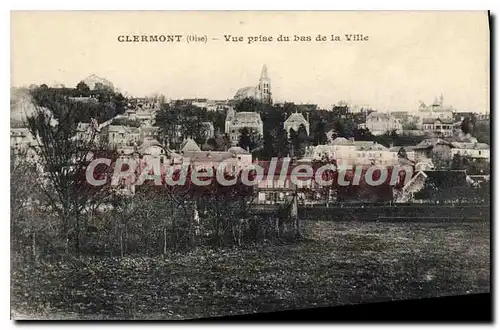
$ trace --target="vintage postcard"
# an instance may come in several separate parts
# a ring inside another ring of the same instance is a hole
[[[11,167],[11,318],[17,320],[47,319],[114,320],[182,320],[267,313],[306,309],[449,296],[490,293],[490,17],[487,11],[289,11],[12,11],[11,16],[11,116],[10,127]]]

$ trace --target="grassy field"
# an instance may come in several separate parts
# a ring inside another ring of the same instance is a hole
[[[323,306],[484,292],[490,292],[490,222],[440,224],[417,223],[313,222],[303,222],[306,239],[295,244],[281,245],[261,244],[240,249],[213,250],[201,249],[183,254],[178,253],[154,258],[136,257],[91,259],[84,258],[62,263],[45,263],[26,265],[12,271],[12,314],[15,319],[33,318],[102,319],[124,318],[143,319],[179,319],[241,314]]]

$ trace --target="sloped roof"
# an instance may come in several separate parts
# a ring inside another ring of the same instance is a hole
[[[135,133],[139,133],[140,131],[138,127],[132,127],[120,125],[109,125],[108,128],[108,132],[112,132],[127,133],[131,134]]]
[[[451,146],[455,148],[464,149],[468,149],[485,150],[489,149],[489,145],[485,143],[479,143],[461,142],[451,142]]]
[[[24,127],[20,127],[18,128],[11,128],[11,136],[20,136],[24,137],[32,135],[29,129]]]
[[[248,86],[249,87],[245,87],[238,89],[234,97],[234,99],[242,99],[248,97],[255,97],[257,94],[257,89],[256,87]]]
[[[386,147],[373,141],[354,141],[354,145],[356,146],[356,149],[361,151],[364,150],[373,150],[386,151],[390,150]]]
[[[232,147],[228,149],[228,153],[229,152],[237,154],[251,154],[248,151],[238,146],[234,146],[236,147]]]
[[[388,113],[380,112],[372,112],[365,118],[368,120],[380,118],[382,120],[392,120],[390,119],[397,121],[397,120],[395,117]]]
[[[415,148],[415,146],[394,146],[390,148],[389,147],[389,151],[394,152],[398,152],[401,148],[405,148],[403,149],[408,152],[410,151],[413,151]]]
[[[292,113],[285,121],[285,123],[290,123],[295,122],[303,124],[306,126],[310,125],[301,113]]]
[[[452,119],[433,118],[424,118],[423,120],[422,118],[422,123],[425,124],[433,124],[437,122],[438,121],[442,123],[443,124],[454,124],[454,120]]]
[[[185,152],[192,151],[201,151],[200,147],[197,144],[193,139],[189,138],[185,140],[184,140],[181,145],[181,151],[185,153]]]
[[[233,124],[261,124],[262,122],[261,118],[259,113],[253,112],[237,112],[234,117]]]
[[[354,145],[353,141],[347,139],[343,137],[337,137],[330,143],[333,145]]]
[[[450,142],[447,141],[439,138],[429,138],[431,139],[426,139],[424,140],[414,147],[414,149],[426,149],[432,147],[433,147],[438,144],[451,145]]]
[[[183,157],[190,158],[188,159],[192,162],[201,162],[206,161],[217,162],[221,162],[225,160],[233,157],[233,154],[229,152],[204,151],[199,150],[201,151],[187,151],[183,153]]]
[[[204,126],[208,126],[210,130],[211,129],[214,129],[214,126],[212,122],[208,121],[200,123]]]

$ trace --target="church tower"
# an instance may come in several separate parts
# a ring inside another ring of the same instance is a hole
[[[261,76],[259,80],[258,90],[261,101],[265,103],[271,104],[272,102],[271,84],[271,80],[268,75],[267,67],[265,64],[262,69]]]

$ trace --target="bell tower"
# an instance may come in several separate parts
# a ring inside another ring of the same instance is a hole
[[[258,91],[260,95],[259,95],[262,102],[270,104],[272,103],[271,81],[269,77],[267,67],[265,64],[262,69],[261,76],[259,80]]]

